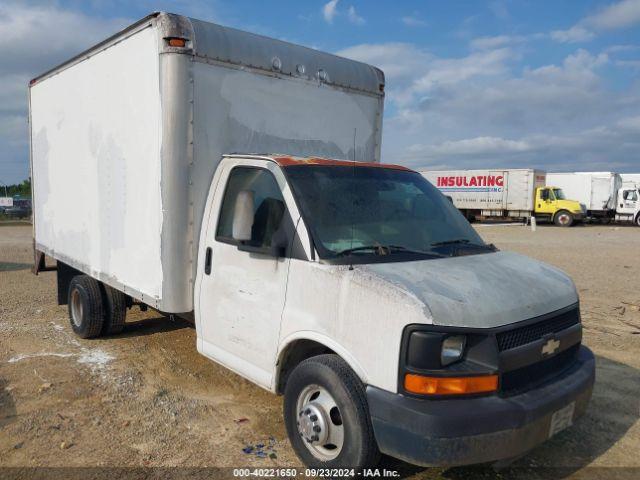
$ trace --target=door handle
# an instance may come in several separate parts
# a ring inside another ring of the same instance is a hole
[[[204,270],[206,275],[210,275],[211,271],[212,251],[211,247],[207,247],[205,257],[205,265]]]

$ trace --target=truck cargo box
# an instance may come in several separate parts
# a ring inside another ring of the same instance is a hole
[[[545,172],[532,169],[491,169],[484,170],[421,171],[422,175],[443,193],[451,198],[454,204],[458,209],[480,211],[485,216],[499,216],[528,217],[534,209],[535,188],[545,185]]]
[[[616,206],[616,200],[617,192],[622,183],[621,176],[613,172],[573,172],[571,173],[547,173],[547,184],[553,186],[561,188],[567,197],[578,201],[583,205],[589,214],[594,216],[605,215],[609,212],[614,213]]]
[[[201,223],[208,190],[221,154],[236,152],[277,152],[305,156],[324,156],[379,162],[384,88],[383,72],[371,66],[292,44],[177,15],[156,12],[65,63],[30,82],[31,167],[33,183],[35,248],[162,311],[179,313],[193,310],[193,285]]]

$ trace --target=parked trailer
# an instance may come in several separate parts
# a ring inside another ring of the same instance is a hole
[[[561,189],[548,186],[545,171],[530,169],[497,169],[493,170],[468,170],[434,171],[425,170],[420,173],[443,193],[451,198],[454,204],[469,220],[493,217],[526,218],[533,216],[542,221],[552,221],[561,226],[569,226],[582,219],[583,211],[577,202],[566,199]]]
[[[283,414],[291,445],[305,464],[329,472],[341,466],[349,477],[360,468],[375,466],[381,452],[419,465],[460,465],[516,458],[576,421],[586,410],[594,383],[595,361],[589,349],[581,345],[582,330],[577,291],[571,279],[554,267],[486,245],[455,207],[418,173],[399,166],[378,163],[384,84],[383,73],[374,67],[286,43],[176,15],[156,13],[30,83],[30,126],[34,193],[36,270],[57,268],[59,304],[68,304],[71,329],[83,339],[123,331],[127,308],[137,304],[195,319],[198,351],[273,393],[284,395]],[[230,153],[270,150],[310,155]],[[44,253],[56,259],[56,267],[44,265]],[[343,159],[317,158],[321,153]]]
[[[621,176],[613,172],[567,172],[565,173],[547,173],[547,183],[561,188],[567,197],[579,201],[586,213],[587,217],[603,219],[612,219],[615,215],[617,194],[622,182]]]

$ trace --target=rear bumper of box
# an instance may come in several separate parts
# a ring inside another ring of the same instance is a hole
[[[583,346],[579,351],[576,363],[561,375],[545,385],[515,396],[503,397],[496,395],[472,398],[459,398],[434,400],[413,398],[388,392],[371,386],[367,387],[367,394],[374,431],[380,450],[384,453],[416,465],[431,466],[455,466],[491,462],[518,457],[546,440],[549,435],[552,414],[575,401],[573,422],[585,412],[590,398],[595,377],[595,359],[590,350]]]

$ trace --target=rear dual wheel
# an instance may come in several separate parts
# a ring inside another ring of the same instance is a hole
[[[101,283],[88,275],[77,275],[70,282],[68,293],[68,307],[70,322],[73,330],[80,338],[94,338],[99,336],[118,333],[123,330],[126,316],[126,295],[121,292]]]

